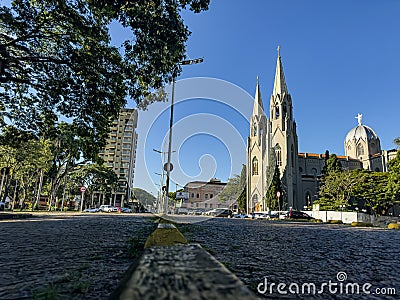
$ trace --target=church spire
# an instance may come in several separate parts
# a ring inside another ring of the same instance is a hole
[[[280,53],[280,47],[278,44],[277,52],[278,50],[278,55],[276,69],[274,85],[273,94],[274,95],[286,93],[287,94],[288,93],[286,83],[282,65]]]
[[[253,111],[253,115],[255,115],[259,116],[262,114],[264,114],[263,102],[262,101],[260,89],[259,82],[259,78],[257,75],[257,79],[256,88],[254,102]]]

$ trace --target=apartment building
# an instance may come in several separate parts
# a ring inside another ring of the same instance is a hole
[[[112,201],[114,205],[123,207],[131,198],[134,180],[134,174],[136,159],[137,140],[138,136],[136,132],[138,117],[138,113],[136,109],[122,108],[119,114],[118,119],[114,120],[111,126],[109,136],[105,148],[100,154],[107,166],[113,169],[119,178],[118,189],[113,192],[113,197]]]

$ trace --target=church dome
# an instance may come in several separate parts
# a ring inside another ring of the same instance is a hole
[[[373,130],[373,129],[365,125],[360,124],[350,130],[346,136],[345,141],[346,143],[355,140],[357,141],[361,139],[365,141],[369,141],[378,139],[378,137],[374,131]]]

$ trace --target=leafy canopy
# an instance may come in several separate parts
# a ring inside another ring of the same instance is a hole
[[[46,135],[49,128],[61,120],[67,120],[76,126],[78,135],[83,137],[93,144],[102,144],[105,140],[110,122],[116,118],[120,108],[124,106],[128,95],[134,99],[139,107],[144,108],[157,98],[147,97],[152,92],[171,80],[172,76],[180,73],[179,63],[185,56],[185,44],[190,33],[181,16],[181,10],[188,8],[195,12],[208,9],[209,0],[139,0],[135,1],[107,0],[14,0],[10,7],[0,6],[0,125],[11,124],[19,129],[39,135]],[[112,45],[109,30],[110,22],[118,22],[131,32],[131,37],[123,43],[120,49]]]

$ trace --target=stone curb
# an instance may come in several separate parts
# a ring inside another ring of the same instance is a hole
[[[249,300],[258,299],[255,294],[248,289],[238,278],[198,244],[176,244],[178,245],[155,247],[147,248],[130,276],[124,281],[122,286],[111,295],[110,299],[128,300],[135,299],[175,299],[179,300],[190,299],[238,299]]]
[[[128,300],[135,299],[174,299],[178,300],[193,299],[235,299],[248,300],[259,299],[254,293],[247,288],[243,282],[239,279],[214,257],[202,248],[200,244],[188,244],[186,239],[172,223],[159,223],[156,230],[147,239],[144,252],[140,259],[131,265],[117,289],[110,295],[110,299]]]

